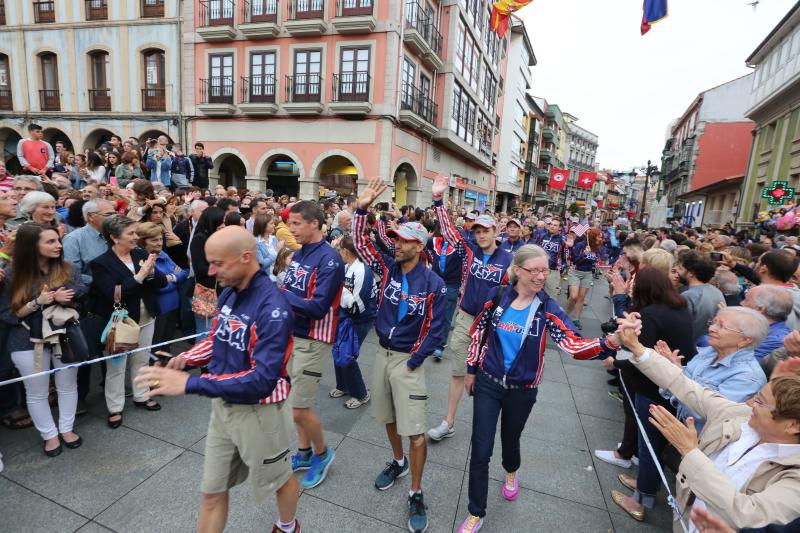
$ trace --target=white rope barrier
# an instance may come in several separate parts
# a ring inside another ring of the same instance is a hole
[[[187,336],[135,349],[117,354],[113,354],[81,362],[69,364],[62,367],[36,373],[0,382],[0,387],[20,382],[37,377],[54,374],[64,370],[80,367],[116,358],[125,357],[134,353],[144,351],[163,346],[169,345],[173,343],[196,338],[208,334],[208,331],[196,334]]]

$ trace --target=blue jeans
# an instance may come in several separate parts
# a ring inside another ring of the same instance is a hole
[[[203,317],[199,315],[193,313],[194,318],[195,322],[196,333],[208,332],[210,329],[213,321],[213,317]],[[194,340],[195,343],[204,338],[201,336]]]
[[[354,360],[349,366],[345,367],[334,365],[336,380],[336,388],[347,393],[352,397],[360,400],[366,397],[367,391],[359,365],[357,360]],[[359,340],[359,349],[363,344],[364,340],[369,333],[373,324],[373,320],[361,322],[354,322],[353,325]]]
[[[501,424],[500,430],[502,451],[502,466],[506,472],[512,473],[518,470],[521,462],[520,451],[520,437],[536,399],[538,389],[505,389],[500,385],[493,382],[479,371],[476,377],[473,395],[473,425],[471,442],[472,446],[469,469],[468,512],[473,515],[483,517],[486,513],[489,472],[489,463],[492,455],[498,417]]]
[[[661,480],[656,467],[655,462],[648,449],[640,432],[638,439],[639,459],[639,469],[637,479],[637,488],[632,497],[647,508],[651,508],[655,505],[656,497],[661,486]],[[666,405],[662,403],[658,403],[646,396],[635,394],[635,410],[644,427],[658,461],[660,458],[663,450],[666,446],[667,442],[660,432],[648,421],[650,416],[649,409],[652,404]]]
[[[447,343],[453,318],[457,307],[458,299],[459,287],[447,287],[447,304],[445,320],[445,334],[442,339],[441,344],[437,349],[443,350],[446,343]]]

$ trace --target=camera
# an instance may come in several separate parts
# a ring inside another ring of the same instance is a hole
[[[612,318],[607,321],[601,324],[601,331],[605,334],[610,334],[614,333],[618,329],[618,325],[616,319]]]
[[[389,203],[387,202],[380,202],[376,204],[376,210],[381,211],[388,211],[389,209]]]
[[[724,259],[722,253],[716,252],[711,252],[710,254],[711,260],[716,262],[720,262]]]

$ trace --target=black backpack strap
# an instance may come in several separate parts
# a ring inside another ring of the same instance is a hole
[[[492,318],[496,310],[501,302],[506,289],[508,285],[501,285],[498,291],[492,301],[492,305],[487,312],[488,312],[488,323],[479,347],[478,354],[480,354],[484,348],[490,337],[494,332],[494,328]]]

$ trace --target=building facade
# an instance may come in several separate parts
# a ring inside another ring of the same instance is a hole
[[[427,205],[430,201],[430,181],[439,171],[451,176],[450,204],[484,209],[493,204],[498,141],[497,137],[507,45],[489,30],[490,5],[475,0],[446,3],[397,0],[375,3],[370,0],[292,0],[285,2],[272,0],[185,2],[184,19],[195,23],[193,30],[184,34],[185,84],[184,114],[191,116],[191,140],[203,142],[215,165],[211,175],[222,184],[313,198],[326,192],[353,193],[369,178],[380,175],[393,186],[391,193],[398,204]]]
[[[113,134],[144,139],[164,134],[176,141],[182,139],[180,45],[181,20],[179,16],[179,0],[59,0],[47,1],[5,0],[0,3],[4,15],[0,19],[0,141],[11,173],[18,170],[15,152],[17,140],[27,135],[26,128],[32,121],[44,127],[46,141],[63,141],[67,149],[81,151],[85,148],[95,148]]]
[[[566,114],[567,134],[567,141],[565,147],[565,157],[569,174],[567,185],[564,191],[567,207],[577,200],[585,201],[588,207],[591,203],[591,190],[578,187],[578,176],[580,172],[593,172],[595,168],[595,162],[599,141],[598,136],[577,124],[578,119],[572,115]]]
[[[788,181],[791,188],[800,188],[800,4],[796,4],[748,58],[746,64],[755,69],[749,92],[747,117],[755,122],[753,141],[744,183],[741,194],[737,225],[741,227],[752,226],[754,218],[761,211],[772,209],[765,199],[760,198],[761,190],[776,181]]]
[[[512,18],[509,25],[510,35],[503,111],[500,123],[500,143],[496,170],[497,207],[505,213],[520,202],[525,178],[525,165],[527,157],[529,134],[529,107],[527,101],[527,93],[532,86],[531,69],[537,62],[522,19]]]
[[[703,200],[686,194],[720,180],[744,173],[749,145],[748,130],[752,125],[745,115],[748,98],[753,78],[752,74],[731,81],[700,93],[672,127],[663,151],[658,198],[667,197],[665,202],[658,201],[651,211],[651,219],[656,220],[676,220],[689,224],[699,225],[702,220]],[[701,151],[701,145],[705,145],[705,151]]]
[[[542,139],[542,132],[545,122],[544,112],[539,105],[534,97],[528,94],[525,99],[528,114],[527,125],[527,138],[525,158],[525,167],[522,190],[521,205],[525,208],[546,204],[548,197],[546,191],[547,179],[543,179],[539,174],[539,164]]]

